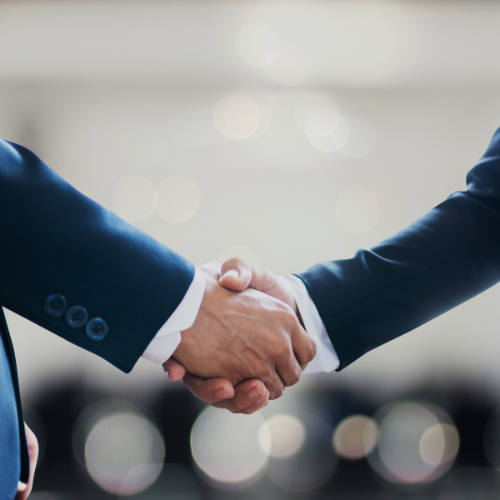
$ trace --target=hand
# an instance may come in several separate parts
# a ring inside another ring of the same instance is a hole
[[[24,500],[28,497],[31,492],[33,487],[34,475],[37,463],[39,450],[38,442],[36,437],[29,427],[25,423],[25,429],[28,448],[30,459],[30,474],[29,479],[27,484],[19,482],[18,491],[16,495],[14,500]]]
[[[249,380],[233,388],[232,384],[227,380],[221,378],[205,380],[186,372],[185,368],[172,358],[164,366],[170,378],[177,381],[183,378],[186,385],[195,395],[204,401],[212,404],[217,407],[226,408],[235,413],[253,413],[266,405],[268,400],[264,385],[258,380]],[[297,308],[290,283],[282,277],[278,277],[269,271],[261,267],[252,265],[238,258],[226,260],[220,267],[220,284],[229,289],[236,291],[241,291],[250,287],[270,295],[286,303],[298,315]],[[211,267],[220,266],[220,261],[211,263]]]
[[[213,263],[202,267],[206,283],[205,294],[197,317],[193,327],[183,332],[181,342],[173,357],[189,372],[203,378],[223,377],[233,386],[250,379],[259,379],[264,383],[270,399],[274,399],[282,395],[284,387],[293,385],[299,380],[301,372],[314,357],[316,346],[299,323],[293,309],[280,300],[253,289],[248,289],[238,294],[224,288],[218,283],[220,263]],[[167,362],[164,366],[171,378],[176,378],[171,363]],[[216,384],[210,383],[212,391]]]

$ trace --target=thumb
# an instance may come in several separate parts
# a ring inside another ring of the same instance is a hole
[[[233,257],[223,262],[220,273],[219,284],[225,288],[233,291],[240,292],[247,289],[252,279],[253,270],[251,264],[242,259],[237,257]]]
[[[238,257],[234,257],[222,263],[220,275],[219,284],[225,288],[234,291],[240,292],[245,290],[251,288],[271,296],[281,301],[290,306],[295,313],[297,313],[297,308],[291,287],[288,281],[282,277],[278,277],[268,270],[260,266],[254,265]]]

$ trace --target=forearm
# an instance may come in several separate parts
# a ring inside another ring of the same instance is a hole
[[[186,293],[194,277],[194,266],[158,242],[77,191],[51,170],[31,152],[19,146],[0,141],[0,273],[0,303],[17,313],[79,346],[97,354],[125,371],[130,371],[151,340],[174,311]],[[78,304],[87,310],[89,319],[96,317],[104,318],[110,330],[104,339],[96,341],[86,335],[85,325],[72,329],[64,315],[49,315],[44,308],[44,300],[52,294],[65,296],[68,308]]]
[[[500,134],[498,130],[485,156],[468,175],[468,188],[466,192],[454,194],[444,202],[417,221],[371,250],[361,250],[349,259],[318,264],[300,275],[316,305],[339,357],[340,370],[368,351],[421,325],[482,292],[500,281]]]

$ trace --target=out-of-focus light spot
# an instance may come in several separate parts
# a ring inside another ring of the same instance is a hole
[[[239,32],[235,40],[235,47],[238,54],[242,60],[248,64],[255,66],[264,66],[269,64],[277,58],[281,50],[281,44],[277,35],[268,27],[264,25],[259,24],[246,27]]]
[[[200,193],[198,187],[191,179],[181,176],[172,176],[163,180],[158,187],[158,202],[157,211],[160,217],[169,222],[176,223],[180,223],[188,220],[196,214],[200,204]]]
[[[270,455],[275,458],[287,458],[297,453],[303,445],[306,437],[306,431],[304,426],[300,420],[293,416],[284,414],[274,416],[267,420],[268,425],[271,437]]]
[[[85,449],[85,458],[88,471],[95,482],[108,492],[126,495],[136,494],[151,486],[157,479],[162,469],[165,450],[162,437],[154,425],[141,415],[130,413],[117,413],[103,418],[95,424],[87,438]]]
[[[259,108],[255,102],[247,96],[239,94],[234,94],[221,99],[215,107],[213,114],[213,121],[218,131],[223,135],[232,139],[242,139],[250,137],[258,128],[261,123],[261,117]]]
[[[343,420],[338,426],[333,436],[333,444],[336,451],[341,457],[352,460],[360,459],[372,452],[377,442],[378,427],[375,421],[368,417],[363,415],[354,415]]]
[[[455,458],[457,454],[459,446],[459,437],[458,432],[454,426],[447,424],[438,424],[426,430],[421,439],[420,444],[420,452],[423,460],[432,465],[441,465],[446,463]]]
[[[268,65],[268,71],[272,79],[281,85],[290,86],[294,86],[299,85],[307,81],[310,76],[312,68],[310,58],[306,51],[298,47],[287,45],[282,47],[280,54],[272,63]]]
[[[356,115],[347,115],[346,119],[349,125],[349,133],[347,139],[339,151],[343,156],[354,159],[359,159],[367,157],[374,149],[376,142],[376,135],[373,127],[366,118]]]
[[[363,233],[372,229],[376,224],[379,218],[379,204],[377,199],[371,191],[362,187],[351,187],[341,193],[336,203],[336,216],[341,225],[349,231],[355,233]]]
[[[156,208],[158,200],[158,195],[155,186],[150,180],[143,176],[133,175],[123,179],[118,183],[113,192],[112,202],[114,211],[121,217],[130,222],[137,222],[145,220],[153,214]]]
[[[290,491],[300,492],[311,491],[323,485],[332,476],[338,461],[338,457],[330,445],[333,429],[326,421],[316,415],[303,413],[296,417],[305,430],[303,444],[292,454],[276,457],[271,456],[266,472],[271,479],[281,487]],[[271,451],[274,447],[274,434],[271,427]],[[282,451],[286,451],[284,440]],[[287,428],[287,433],[291,430],[291,426]]]
[[[382,409],[375,417],[379,422],[378,446],[373,453],[368,456],[369,461],[373,468],[384,478],[394,483],[419,483],[432,481],[443,475],[451,466],[458,450],[458,434],[447,415],[442,410],[425,406],[417,403],[410,402],[397,404]],[[450,423],[442,423],[443,419]]]
[[[265,430],[268,426],[258,412],[252,415],[236,415],[209,407],[200,414],[193,427],[191,434],[191,445],[193,457],[199,468],[212,480],[222,483],[245,486],[263,470],[268,458],[270,442],[269,429]],[[267,441],[267,449],[264,447]]]
[[[219,255],[218,260],[226,260],[233,257],[238,257],[256,265],[261,266],[262,264],[261,260],[258,254],[253,250],[245,246],[234,246],[225,250]]]

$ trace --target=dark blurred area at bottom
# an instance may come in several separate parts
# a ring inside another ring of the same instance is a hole
[[[404,498],[419,500],[497,499],[500,495],[500,415],[496,408],[500,403],[485,390],[471,387],[439,388],[427,386],[390,398],[336,389],[323,390],[302,397],[284,412],[273,414],[271,409],[252,416],[236,416],[208,407],[183,390],[158,393],[149,398],[116,399],[108,394],[90,393],[73,384],[46,391],[26,410],[25,420],[39,437],[41,453],[32,500],[47,500],[128,498],[140,500],[172,499],[181,500],[212,499],[311,499],[388,500]]]

